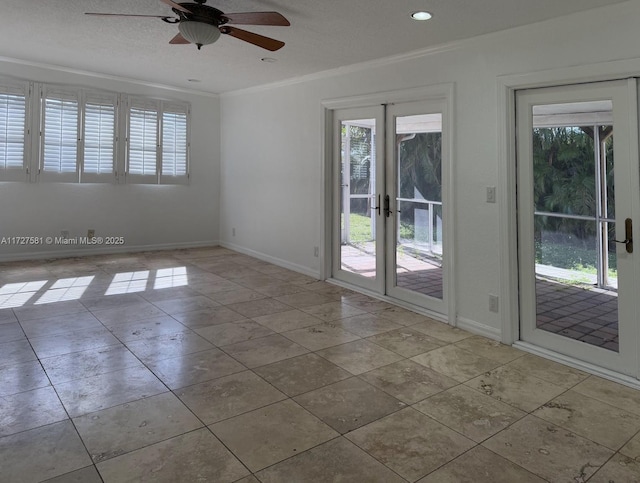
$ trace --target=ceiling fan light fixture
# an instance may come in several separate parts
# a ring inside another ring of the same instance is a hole
[[[204,45],[212,44],[218,40],[221,34],[221,33],[218,27],[204,22],[194,21],[188,21],[184,20],[179,23],[178,28],[180,33],[185,39],[194,44],[200,49]]]
[[[432,18],[432,14],[428,12],[424,11],[418,11],[411,14],[411,18],[415,20],[421,21],[425,21],[430,19]]]

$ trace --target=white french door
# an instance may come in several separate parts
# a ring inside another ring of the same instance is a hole
[[[538,346],[618,372],[637,377],[639,330],[637,293],[640,257],[633,249],[633,238],[637,238],[640,206],[638,150],[637,87],[635,79],[560,87],[522,90],[517,93],[518,239],[520,297],[520,339]]]
[[[350,109],[333,110],[333,236],[332,277],[356,286],[412,304],[443,315],[447,314],[448,250],[446,236],[449,155],[447,121],[448,114],[444,100],[435,100]]]

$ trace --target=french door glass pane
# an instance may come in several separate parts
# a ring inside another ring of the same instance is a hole
[[[443,299],[442,266],[443,247],[442,242],[443,222],[442,195],[442,113],[433,114],[402,116],[396,118],[395,137],[397,188],[396,207],[399,212],[396,217],[396,286],[439,299]]]
[[[375,189],[376,156],[375,149],[375,119],[347,120],[341,123],[341,185],[340,189],[341,227],[341,269],[353,273],[372,278],[376,278],[376,205],[374,197]]]
[[[614,227],[613,130],[612,101],[598,101],[534,106],[532,140],[535,262],[536,284],[536,326],[540,329],[616,352],[619,350],[618,328],[617,265],[614,238]]]

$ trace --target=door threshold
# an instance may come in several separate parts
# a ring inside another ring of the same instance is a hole
[[[624,374],[614,371],[571,357],[546,349],[524,341],[516,341],[513,345],[513,347],[524,351],[574,368],[635,389],[640,389],[640,380]]]
[[[334,278],[328,278],[325,281],[334,285],[339,286],[370,297],[404,308],[446,324],[455,327],[455,323],[451,324],[445,315],[425,309],[424,307],[419,306],[385,295],[380,294]]]

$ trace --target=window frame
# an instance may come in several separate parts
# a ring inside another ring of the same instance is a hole
[[[89,90],[83,90],[82,94],[81,113],[81,129],[80,134],[81,140],[79,154],[80,183],[113,183],[117,181],[119,154],[119,127],[120,123],[119,116],[119,95],[115,93],[105,91]],[[111,171],[107,173],[93,173],[85,171],[86,151],[86,114],[87,104],[97,103],[102,102],[106,105],[112,105],[114,109],[113,140],[112,149],[113,155]]]
[[[0,94],[15,95],[22,95],[24,98],[24,103],[25,107],[24,116],[22,166],[11,168],[6,168],[0,165],[0,182],[17,181],[28,181],[30,172],[31,148],[32,150],[31,127],[32,109],[31,107],[32,97],[31,93],[32,87],[30,83],[25,81],[18,81],[0,78]]]

